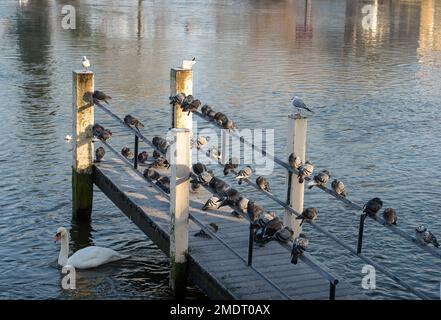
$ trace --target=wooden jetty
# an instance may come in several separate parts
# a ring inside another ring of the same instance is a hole
[[[147,167],[129,161],[120,155],[111,145],[110,141],[100,140],[109,152],[103,162],[94,163],[94,148],[92,127],[94,123],[94,105],[98,106],[135,137],[135,160],[138,153],[138,144],[142,142],[159,151],[146,136],[130,127],[103,105],[91,98],[94,87],[94,76],[92,72],[73,71],[73,131],[75,144],[73,156],[72,186],[73,190],[73,215],[75,219],[90,219],[92,211],[93,183],[141,230],[171,259],[170,285],[178,298],[185,297],[185,287],[191,283],[198,287],[211,299],[368,299],[361,287],[355,287],[331,272],[306,252],[296,265],[290,262],[290,245],[271,241],[263,246],[256,245],[253,241],[251,224],[247,217],[232,215],[229,208],[205,211],[200,210],[212,192],[203,188],[197,192],[189,192],[192,159],[190,141],[192,115],[182,111],[179,105],[171,107],[170,120],[175,148],[169,153],[171,169],[161,172],[170,178],[170,193],[165,192],[152,181],[142,175],[142,171]],[[287,198],[283,200],[265,191],[260,191],[285,209],[284,224],[292,228],[296,237],[302,230],[296,218],[303,209],[304,186],[291,177],[298,172],[279,159],[273,156],[275,162],[287,170]],[[360,221],[359,241],[356,249],[350,248],[331,233],[312,221],[312,226],[367,263],[371,264],[406,289],[423,299],[428,298],[425,294],[410,286],[381,266],[362,254],[363,217]],[[305,161],[307,118],[289,116],[290,133],[287,154],[294,152]],[[171,95],[181,92],[192,94],[192,70],[171,69]],[[404,234],[398,227],[386,225],[381,218],[372,218],[393,231],[418,245],[414,238]],[[209,223],[215,223],[220,227],[216,233],[209,231]],[[197,237],[193,235],[202,229],[209,237]],[[424,248],[429,254],[438,255],[437,251]],[[349,205],[358,206],[346,199],[339,198]],[[333,192],[326,188],[319,187],[335,197]],[[250,180],[244,180],[247,184],[256,187]]]

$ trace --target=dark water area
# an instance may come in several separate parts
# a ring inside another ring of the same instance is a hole
[[[346,183],[351,199],[360,204],[379,195],[388,207],[397,208],[400,227],[412,234],[415,227],[423,222],[441,238],[441,184],[437,174],[441,164],[441,84],[441,0],[403,1],[298,0],[276,1],[103,1],[2,0],[0,6],[0,190],[0,299],[168,299],[172,298],[168,285],[168,258],[99,191],[95,190],[93,221],[83,228],[71,223],[71,145],[63,139],[72,131],[71,96],[71,71],[80,68],[81,57],[85,55],[91,60],[96,88],[112,94],[114,111],[121,115],[130,113],[142,119],[148,129],[148,136],[164,135],[168,128],[168,104],[170,67],[179,66],[183,58],[197,57],[194,73],[194,94],[218,110],[227,112],[241,128],[275,129],[276,154],[285,155],[288,116],[293,111],[289,101],[295,91],[317,111],[309,121],[307,155],[317,168],[327,168]],[[367,221],[364,246],[365,254],[417,288],[438,298],[441,278],[439,261],[372,221]],[[93,270],[78,272],[77,289],[74,293],[62,291],[60,284],[62,275],[56,264],[59,246],[53,243],[53,236],[59,225],[71,229],[73,251],[90,244],[108,247],[132,255],[130,259]],[[355,248],[358,220],[354,213],[322,192],[306,190],[304,206],[316,206],[320,213],[318,223]],[[305,225],[305,230],[311,238],[311,254],[335,273],[360,287],[362,263],[324,236]],[[415,298],[377,271],[377,289],[368,295],[376,299]],[[95,118],[114,132],[113,144],[119,149],[133,140],[97,109]],[[77,15],[75,31],[61,28],[62,6],[74,5]],[[268,178],[276,194],[283,198],[285,186],[285,171],[277,168]],[[362,27],[362,6],[370,3],[377,9],[371,30]],[[268,208],[283,214],[279,207],[251,191],[250,197],[258,198]],[[204,298],[203,294],[193,288],[189,298]],[[207,126],[199,121],[198,128]]]

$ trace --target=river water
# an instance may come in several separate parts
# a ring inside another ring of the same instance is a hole
[[[164,134],[168,127],[169,68],[179,65],[183,58],[197,57],[194,73],[194,94],[203,101],[232,116],[241,128],[275,129],[276,154],[284,156],[288,116],[292,111],[289,100],[293,93],[300,95],[317,113],[309,120],[307,156],[318,169],[327,168],[346,183],[351,199],[361,204],[375,196],[382,197],[386,207],[397,208],[400,227],[410,233],[422,222],[441,238],[441,185],[438,171],[441,167],[441,116],[439,111],[441,99],[441,0],[401,1],[300,0],[282,1],[154,1],[2,0],[0,4],[0,142],[2,151],[0,155],[0,298],[53,299],[168,299],[172,297],[168,288],[168,259],[102,193],[95,191],[93,222],[83,227],[71,223],[71,145],[63,140],[71,131],[71,71],[80,68],[80,58],[87,54],[95,74],[95,86],[113,96],[113,109],[120,115],[130,113],[141,118],[149,130],[147,135]],[[413,286],[437,298],[441,276],[439,261],[372,221],[367,221],[364,253]],[[71,250],[92,244],[109,247],[131,255],[130,259],[94,270],[78,272],[77,291],[65,292],[60,287],[61,274],[56,264],[59,247],[53,243],[53,236],[59,225],[72,229]],[[307,190],[304,205],[317,207],[320,213],[318,222],[355,248],[358,220],[354,213],[319,190]],[[305,230],[311,238],[311,254],[336,274],[357,286],[361,285],[363,264],[329,239],[306,226]],[[377,271],[376,290],[367,294],[374,299],[414,298]],[[95,118],[114,130],[113,144],[119,148],[132,141],[98,109]],[[63,5],[73,5],[76,10],[76,30],[66,30],[61,27]],[[284,171],[277,168],[269,178],[275,193],[284,198]],[[370,3],[373,15],[368,28],[363,28],[362,6]],[[250,192],[268,208],[283,213],[276,205]],[[188,295],[194,299],[205,296],[193,288]]]

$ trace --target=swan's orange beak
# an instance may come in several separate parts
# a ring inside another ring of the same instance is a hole
[[[59,233],[58,232],[55,236],[54,242],[57,242],[61,240],[61,234]]]

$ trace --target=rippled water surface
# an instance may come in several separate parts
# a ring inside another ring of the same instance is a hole
[[[346,182],[351,198],[360,204],[377,195],[399,212],[399,225],[409,233],[423,221],[441,238],[441,184],[437,173],[441,167],[441,113],[441,0],[403,1],[298,0],[284,1],[150,1],[2,0],[0,4],[0,146],[0,298],[112,299],[117,298],[171,299],[168,287],[168,259],[102,194],[96,189],[92,224],[83,228],[71,223],[71,145],[63,140],[71,130],[71,71],[78,68],[81,56],[86,55],[92,60],[96,87],[111,93],[117,114],[135,113],[147,124],[149,135],[164,134],[167,129],[170,67],[179,65],[182,58],[196,56],[198,61],[194,69],[194,93],[202,100],[232,116],[241,128],[275,128],[276,154],[284,155],[287,129],[287,116],[291,111],[289,99],[295,91],[317,111],[308,126],[308,156],[318,168],[326,168]],[[369,220],[366,227],[365,253],[417,288],[437,297],[441,276],[439,261]],[[131,255],[130,259],[95,270],[79,272],[76,293],[65,293],[60,286],[61,273],[55,265],[59,247],[52,242],[54,231],[61,225],[72,228],[71,250],[92,244],[110,247]],[[355,248],[358,222],[354,213],[321,192],[306,191],[305,205],[319,207],[319,223]],[[328,239],[305,226],[312,242],[311,253],[333,271],[360,286],[362,264]],[[374,298],[410,298],[414,297],[377,272],[377,290],[369,295]],[[77,30],[61,29],[61,9],[64,4],[74,5],[77,13]],[[95,117],[114,130],[114,144],[120,148],[131,140],[98,110]],[[362,6],[369,3],[378,9],[371,30],[362,29]],[[269,179],[277,195],[284,196],[284,172],[279,167]],[[262,199],[267,207],[282,213],[275,205]],[[191,290],[190,298],[204,297],[196,290]]]

